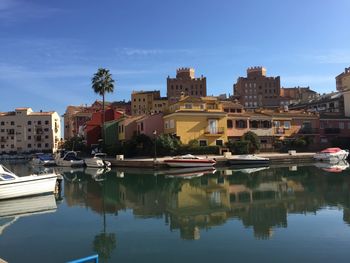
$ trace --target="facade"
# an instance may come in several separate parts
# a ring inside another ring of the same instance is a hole
[[[280,106],[280,77],[266,77],[266,69],[263,67],[252,67],[247,69],[247,77],[239,77],[236,83],[233,87],[234,96],[239,99],[239,101],[244,107],[248,109],[261,108],[275,108]]]
[[[182,143],[187,144],[192,140],[198,140],[200,146],[213,146],[215,145],[222,146],[227,142],[226,129],[227,114],[223,111],[221,103],[216,99],[218,98],[208,97],[198,98],[186,96],[182,96],[179,101],[169,106],[169,113],[163,116],[164,122],[164,133],[173,135],[179,138]]]
[[[286,98],[288,99],[292,102],[308,101],[314,99],[315,99],[318,97],[318,93],[310,89],[310,87],[301,87],[297,86],[299,87],[285,88],[283,88],[282,86],[280,95],[282,98]]]
[[[57,112],[33,112],[31,108],[17,108],[12,112],[8,112],[0,113],[0,153],[9,153],[46,152],[56,152],[61,138],[60,125],[60,117]]]
[[[92,113],[102,110],[102,102],[98,101],[96,101],[90,106],[85,105],[77,106],[73,106],[71,105],[66,108],[66,111],[64,115],[63,114],[64,120],[64,139],[67,140],[75,136],[82,135],[83,135],[83,128],[86,122],[92,119]],[[108,104],[107,102],[106,105]]]
[[[84,137],[86,140],[87,146],[89,146],[99,144],[99,140],[102,139],[102,129],[103,115],[102,111],[99,111],[94,113],[93,112],[91,120],[87,121],[84,126]],[[112,121],[118,119],[122,117],[124,113],[119,111],[117,111],[112,108],[109,108],[105,110],[105,122]]]
[[[349,90],[350,88],[350,67],[346,68],[345,68],[344,72],[343,72],[336,77],[336,87],[337,91],[342,91]]]
[[[328,114],[324,113],[326,114],[321,114],[320,119],[320,144],[324,147],[329,146],[331,145],[333,140],[336,139],[340,140],[339,139],[345,143],[350,141],[350,117],[347,117],[343,115],[337,114]]]
[[[141,116],[135,116],[129,117],[126,116],[122,118],[118,121],[118,137],[119,141],[124,142],[131,139],[133,136],[137,134],[137,120],[141,119],[145,116],[143,115],[139,115]]]
[[[206,77],[201,76],[200,78],[195,78],[195,72],[193,68],[179,68],[176,72],[176,78],[170,78],[168,75],[167,82],[167,96],[170,103],[173,103],[180,99],[181,95],[195,97],[200,98],[198,97],[203,97],[207,96]]]
[[[137,134],[144,134],[151,138],[154,137],[154,131],[156,131],[158,135],[159,134],[163,134],[164,128],[163,118],[163,114],[161,113],[157,113],[159,114],[147,115],[140,119],[136,121],[137,125]]]
[[[319,96],[314,99],[293,104],[289,105],[289,109],[298,110],[306,110],[311,112],[328,113],[337,113],[342,114],[344,111],[344,105],[345,107],[343,92],[331,92],[333,93],[324,94]]]
[[[147,114],[161,113],[165,111],[168,105],[168,99],[160,96],[160,91],[133,91],[131,95],[131,104],[132,116],[142,115]]]

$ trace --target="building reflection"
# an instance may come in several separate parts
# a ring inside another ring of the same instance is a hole
[[[172,178],[150,174],[139,174],[123,170],[124,177],[117,176],[122,171],[111,171],[107,174],[103,192],[101,183],[95,181],[90,177],[85,177],[72,180],[65,180],[64,190],[66,203],[71,206],[86,206],[100,214],[105,213],[114,214],[127,209],[131,209],[136,218],[162,218],[172,231],[179,231],[181,239],[195,240],[200,238],[202,230],[206,230],[224,224],[230,219],[241,221],[244,227],[252,229],[257,239],[268,239],[272,237],[275,229],[288,227],[288,214],[299,213],[297,214],[316,213],[324,206],[343,206],[343,220],[350,225],[350,179],[346,171],[340,174],[332,175],[315,167],[306,166],[304,167],[276,167],[272,169],[261,169],[250,171],[222,170],[212,174],[190,179]]]

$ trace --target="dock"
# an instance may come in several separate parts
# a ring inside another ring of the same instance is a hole
[[[163,161],[166,159],[173,158],[170,156],[166,157],[160,157],[155,159],[153,158],[128,158],[123,160],[119,160],[111,158],[105,159],[111,162],[112,167],[123,167],[146,168],[156,168],[158,169],[167,167]],[[286,164],[305,163],[309,163],[313,161],[313,155],[316,153],[300,153],[293,152],[289,153],[264,153],[256,154],[256,156],[262,157],[269,158],[271,164]],[[216,166],[228,166],[227,162],[228,158],[227,158],[222,155],[202,155],[202,157],[212,158],[216,160]]]

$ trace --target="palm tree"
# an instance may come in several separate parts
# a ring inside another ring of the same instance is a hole
[[[92,87],[95,93],[96,93],[102,96],[102,131],[103,129],[102,135],[102,139],[104,139],[104,132],[105,112],[105,93],[112,93],[114,90],[114,81],[108,69],[103,68],[99,68],[97,72],[94,75],[91,81],[92,81]]]

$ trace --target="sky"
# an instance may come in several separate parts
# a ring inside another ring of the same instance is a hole
[[[246,75],[246,69],[251,66],[265,66],[268,76],[280,76],[282,87],[308,86],[319,93],[335,91],[335,77],[350,65],[350,0],[344,0],[215,0],[104,0],[98,1],[72,0],[49,1],[45,0],[0,0],[0,112],[10,111],[17,107],[31,107],[35,111],[56,111],[62,115],[68,105],[92,104],[98,97],[91,88],[91,78],[99,67],[109,68],[115,81],[114,93],[106,96],[107,101],[129,100],[132,90],[161,90],[161,95],[166,96],[166,76],[175,77],[177,67],[193,67],[197,76],[206,75],[208,95],[233,94],[232,87],[238,77]]]

